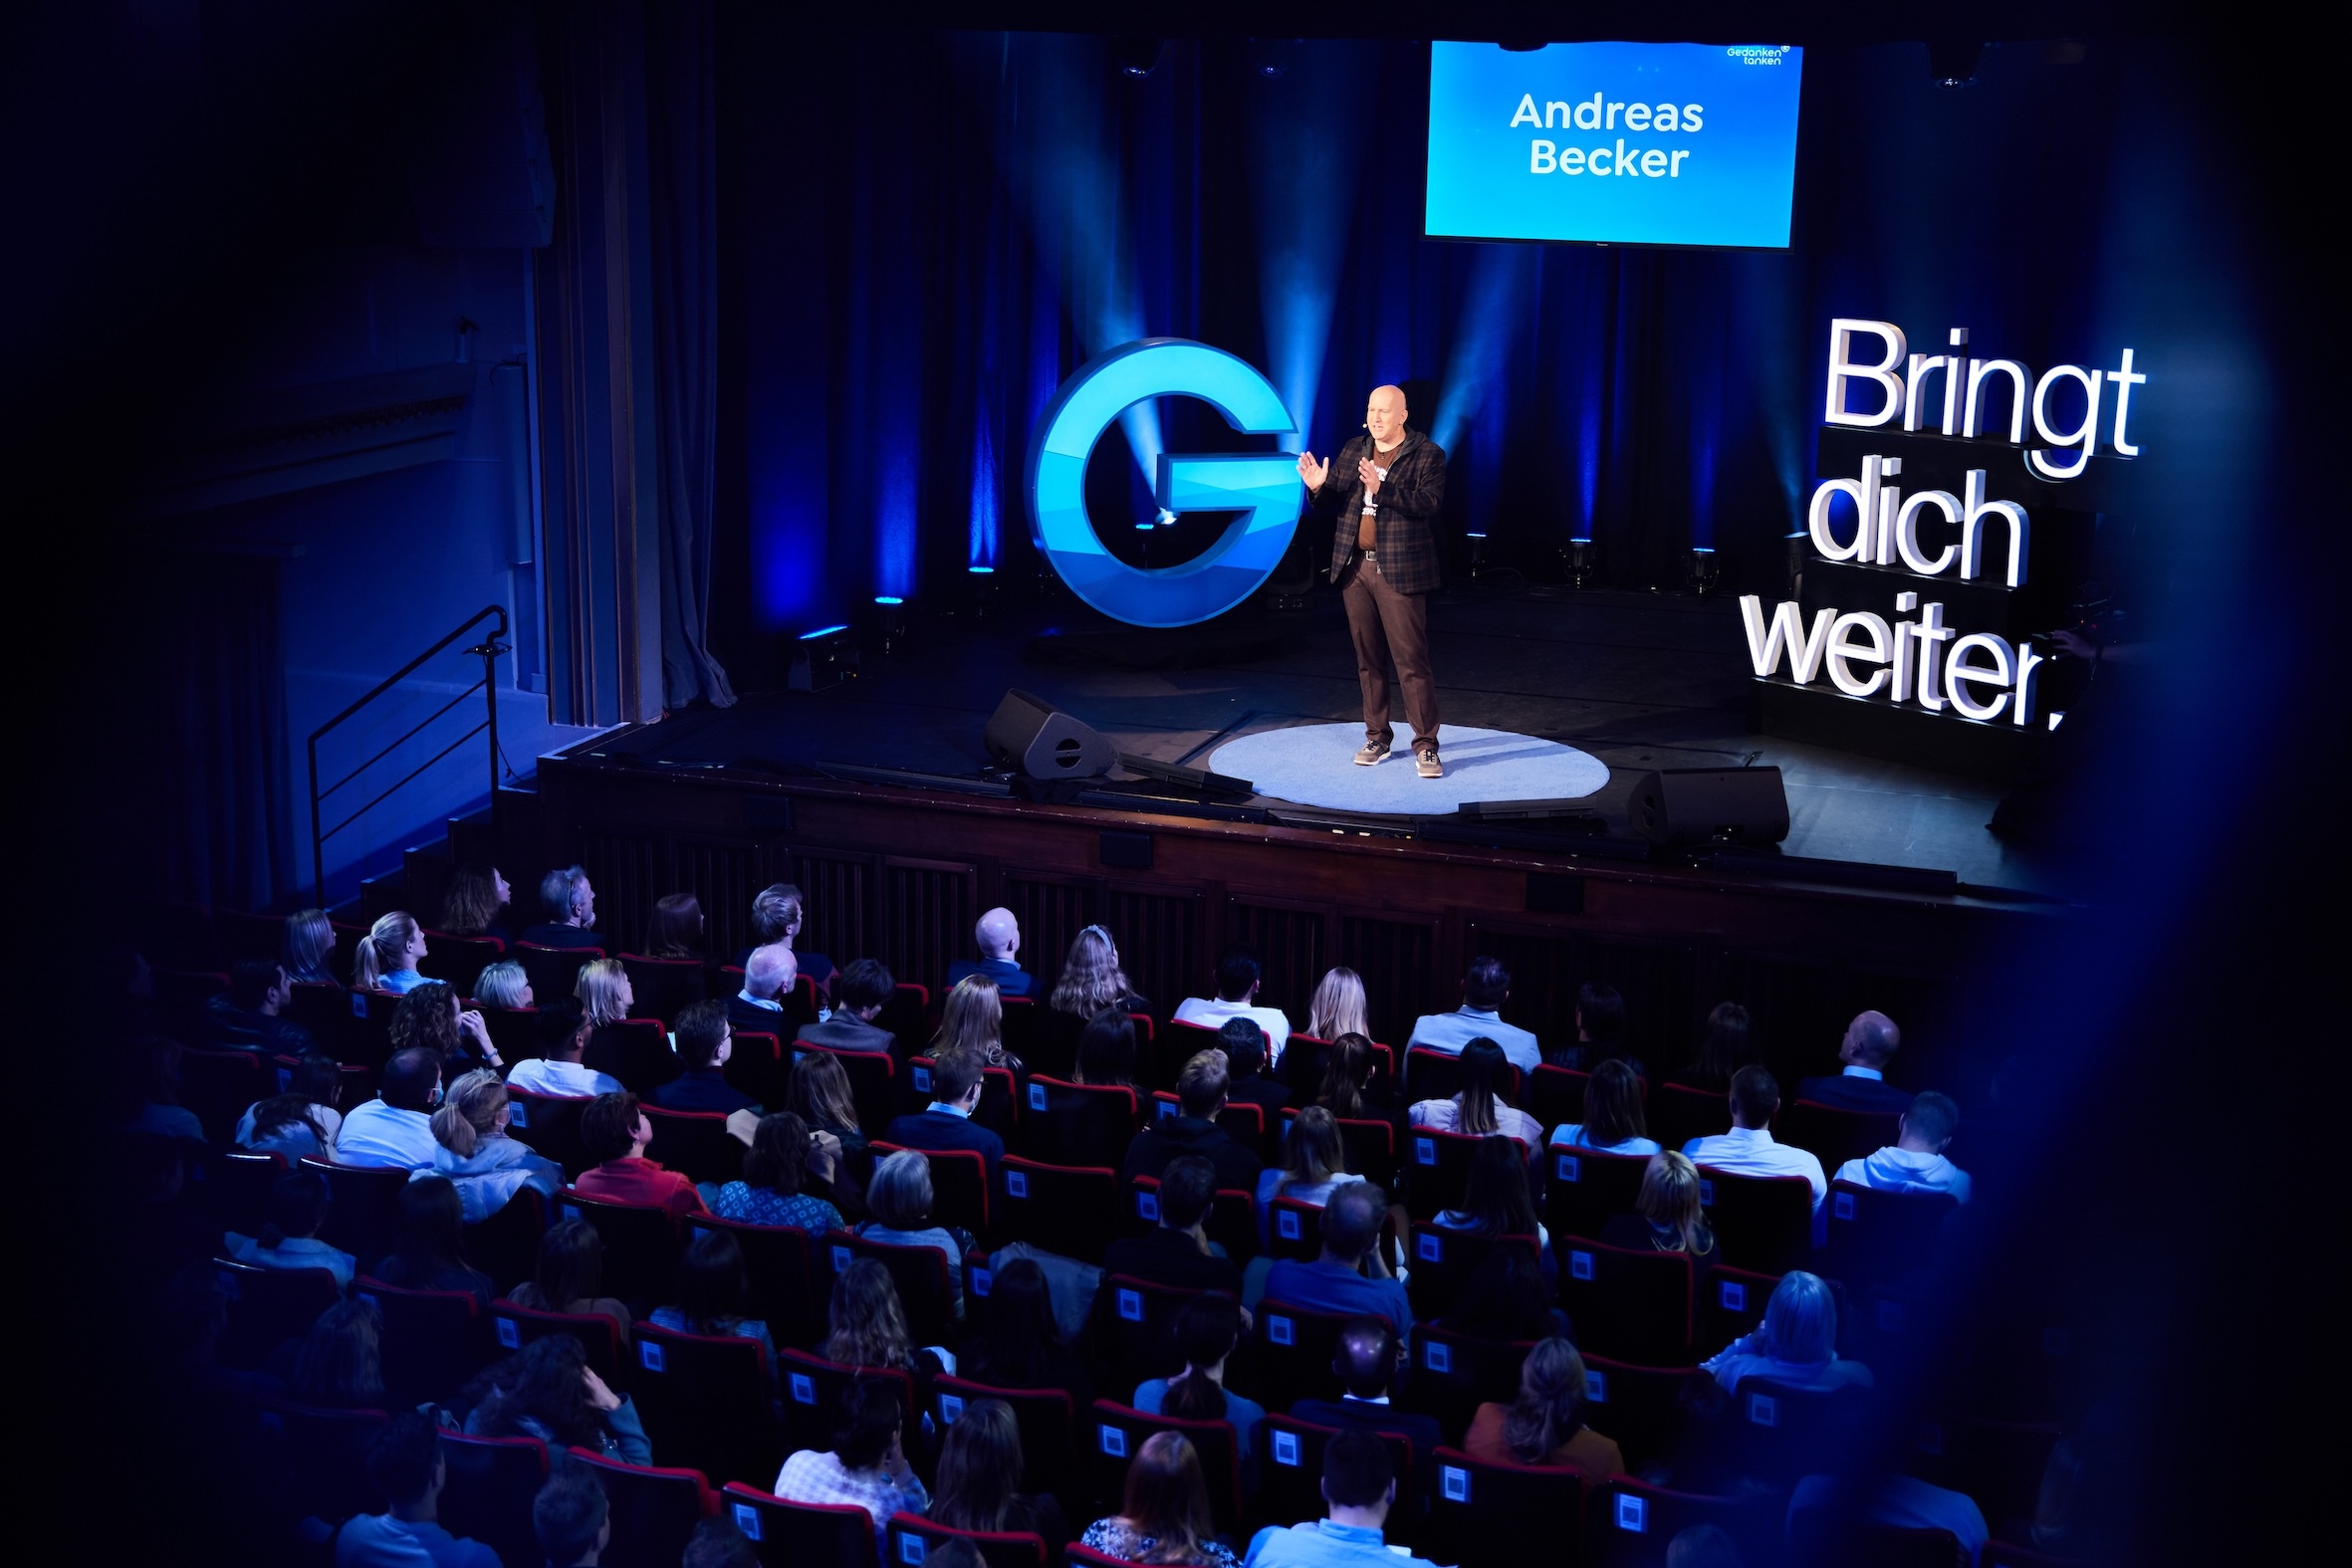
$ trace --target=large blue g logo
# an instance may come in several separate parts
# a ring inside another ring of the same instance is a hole
[[[1243,434],[1290,435],[1294,425],[1274,386],[1257,370],[1230,353],[1186,339],[1157,338],[1128,343],[1100,355],[1065,383],[1046,410],[1032,442],[1028,473],[1034,542],[1065,582],[1089,605],[1124,622],[1161,628],[1208,620],[1242,602],[1270,576],[1294,533],[1303,492],[1292,456],[1285,454],[1160,455],[1155,499],[1168,512],[1241,511],[1245,514],[1199,557],[1178,566],[1148,570],[1123,563],[1108,554],[1085,513],[1083,473],[1095,443],[1121,411],[1144,398],[1181,394],[1206,400]]]

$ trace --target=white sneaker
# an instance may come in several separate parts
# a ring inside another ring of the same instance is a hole
[[[1419,777],[1425,779],[1438,779],[1443,777],[1443,768],[1436,749],[1424,749],[1416,753],[1416,770]]]

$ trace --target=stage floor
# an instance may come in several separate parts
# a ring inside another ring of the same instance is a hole
[[[1952,870],[1966,883],[2060,893],[2061,871],[2006,847],[1984,828],[2000,794],[1999,786],[1752,733],[1745,646],[1735,603],[1674,594],[1529,588],[1456,583],[1431,603],[1431,644],[1446,724],[1539,738],[1588,754],[1607,769],[1607,781],[1584,800],[1621,833],[1632,782],[1648,769],[1771,765],[1783,770],[1793,826],[1782,850],[1792,855]],[[825,691],[753,693],[729,710],[693,709],[614,739],[609,749],[684,767],[753,758],[891,766],[963,775],[985,765],[981,729],[1008,686],[1030,689],[1099,728],[1123,751],[1201,768],[1232,742],[1303,725],[1360,725],[1358,685],[1337,597],[1320,593],[1312,610],[1250,624],[1154,633],[1115,626],[1080,609],[1018,608],[977,621],[931,621],[888,658],[867,652],[859,679]],[[1395,721],[1399,754],[1378,769],[1343,771],[1415,786],[1401,710]]]

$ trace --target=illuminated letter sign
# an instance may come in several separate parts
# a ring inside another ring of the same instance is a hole
[[[1085,465],[1096,442],[1122,410],[1146,398],[1181,395],[1208,401],[1242,434],[1291,436],[1294,425],[1274,386],[1258,371],[1234,355],[1195,341],[1157,337],[1125,344],[1096,357],[1065,383],[1046,410],[1033,439],[1027,473],[1034,543],[1061,578],[1090,606],[1130,624],[1165,628],[1205,621],[1235,606],[1259,588],[1275,568],[1295,531],[1303,490],[1291,453],[1160,455],[1155,487],[1157,504],[1170,513],[1238,511],[1243,514],[1199,558],[1165,569],[1144,569],[1118,560],[1103,547],[1086,512],[1083,492]]]

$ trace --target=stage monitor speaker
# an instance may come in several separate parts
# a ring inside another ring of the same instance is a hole
[[[1010,689],[985,727],[984,744],[992,757],[1034,779],[1083,779],[1105,775],[1117,760],[1113,746],[1094,729],[1032,693]]]
[[[1757,844],[1778,842],[1786,837],[1790,824],[1784,785],[1777,767],[1651,771],[1638,781],[1627,803],[1631,831],[1657,844],[1685,844],[1718,839]]]

